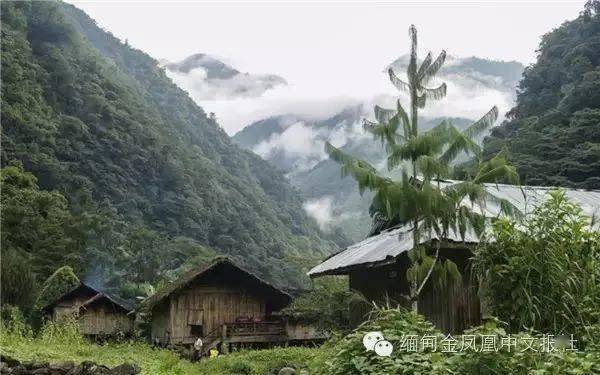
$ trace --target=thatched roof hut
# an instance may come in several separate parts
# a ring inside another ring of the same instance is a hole
[[[266,328],[269,319],[273,313],[288,305],[291,301],[290,295],[240,267],[227,258],[221,257],[205,266],[192,270],[165,288],[146,300],[143,304],[152,314],[152,340],[167,344],[191,344],[199,337],[208,340],[223,336],[222,332],[224,326],[234,327],[242,322],[257,323],[265,323],[261,328]]]
[[[54,321],[59,321],[72,317],[76,318],[80,325],[83,334],[88,335],[111,335],[121,332],[127,334],[133,330],[133,307],[130,303],[108,293],[99,291],[88,285],[81,283],[81,284],[60,296],[41,309],[42,311]]]

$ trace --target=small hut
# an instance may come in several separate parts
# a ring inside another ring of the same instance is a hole
[[[270,343],[287,341],[284,324],[272,315],[291,302],[291,296],[235,264],[227,258],[220,257],[208,265],[191,271],[145,301],[144,305],[151,314],[151,335],[153,342],[164,344],[179,344],[188,345],[194,343],[198,338],[202,338],[204,351],[218,345],[226,352],[230,344],[242,343]]]
[[[80,325],[82,333],[89,336],[106,335],[113,335],[119,333],[128,334],[133,331],[134,314],[132,314],[132,308],[127,302],[103,292],[101,292],[83,283],[68,292],[62,295],[41,310],[54,321],[60,321],[70,317],[76,318]]]
[[[413,248],[414,240],[411,225],[400,225],[375,234],[330,257],[309,271],[308,276],[313,277],[328,275],[349,275],[349,288],[360,292],[367,300],[382,303],[389,301],[408,304],[405,297],[409,292],[409,284],[406,278],[406,271],[411,264],[406,253]],[[441,330],[447,333],[456,333],[479,323],[485,314],[485,307],[480,304],[478,284],[470,275],[470,262],[473,247],[479,243],[479,238],[468,230],[464,238],[457,233],[451,231],[446,238],[438,238],[433,234],[429,236],[423,234],[420,238],[420,246],[430,246],[436,242],[440,243],[440,260],[449,259],[456,264],[462,275],[462,281],[448,286],[444,289],[434,288],[431,282],[427,283],[418,298],[418,310]],[[518,186],[502,184],[483,184],[490,198],[481,212],[485,217],[492,218],[498,217],[502,212],[499,204],[501,200],[509,202],[525,215],[529,213],[547,198],[547,193],[554,188],[550,187]],[[565,189],[567,198],[582,207],[584,213],[591,217],[598,217],[600,212],[600,191]],[[370,307],[364,304],[357,304],[350,307],[351,324],[356,325],[364,320]],[[449,186],[457,182],[450,180],[439,181],[442,186]],[[599,230],[597,222],[593,229]]]

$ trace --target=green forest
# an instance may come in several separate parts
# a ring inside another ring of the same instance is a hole
[[[287,182],[282,174],[271,168],[257,156],[234,145],[218,124],[167,78],[155,59],[128,46],[100,28],[84,13],[71,5],[51,2],[2,2],[2,252],[21,265],[29,280],[40,286],[58,267],[71,266],[80,278],[132,297],[152,286],[167,281],[190,265],[205,261],[216,254],[226,254],[263,277],[285,287],[298,287],[306,282],[306,265],[333,251],[345,239],[328,237],[303,213],[301,196]],[[3,277],[10,278],[13,267],[3,268]]]
[[[508,120],[493,130],[485,142],[485,152],[491,155],[505,148],[509,150],[511,163],[516,166],[523,184],[571,187],[591,189],[600,188],[600,101],[600,24],[595,20],[596,4],[590,4],[577,20],[566,22],[558,28],[542,36],[536,63],[526,68],[518,88],[517,105],[507,114]]]
[[[495,104],[473,122],[457,117],[421,118],[433,101],[442,100],[452,87],[434,80],[448,53],[423,54],[414,24],[398,40],[410,49],[405,78],[390,66],[384,74],[401,95],[389,109],[374,105],[375,122],[364,118],[361,130],[385,153],[386,175],[351,150],[325,143],[328,178],[353,177],[352,186],[370,199],[371,237],[353,246],[340,230],[324,231],[302,208],[307,198],[290,184],[285,173],[233,141],[220,125],[218,115],[207,112],[171,80],[156,59],[120,40],[75,6],[59,1],[2,1],[0,221],[0,372],[21,374],[146,375],[196,374],[295,375],[429,374],[526,375],[600,374],[600,234],[597,219],[568,197],[580,193],[591,207],[600,207],[600,0],[589,0],[576,18],[541,36],[536,62],[526,68],[519,82],[515,105],[504,118]],[[131,330],[85,334],[82,322],[102,301],[131,322]],[[489,194],[489,186],[507,186],[544,192],[543,198],[525,215],[511,199]],[[463,322],[476,304],[476,323],[452,333],[435,323],[433,308],[446,309],[445,292],[459,313],[451,318]],[[473,336],[473,350],[452,351],[424,345],[407,351],[407,338],[419,336],[446,343],[454,336]],[[58,300],[82,287],[94,290],[61,319]],[[551,340],[553,350],[511,350],[511,340]],[[190,334],[177,343],[169,330],[158,338],[155,326],[175,327],[175,317]],[[338,256],[357,261],[314,276],[311,271]],[[369,299],[358,289],[379,289],[382,300]],[[501,346],[486,352],[484,338],[493,336]],[[198,280],[206,280],[211,302],[201,306],[204,288]],[[374,344],[391,345],[395,352],[379,353]],[[395,249],[405,236],[411,235],[407,250]],[[446,250],[468,253],[465,259],[452,258]],[[370,349],[365,342],[371,334],[379,337]],[[216,321],[229,313],[240,315],[226,322]],[[304,338],[291,341],[290,326]],[[375,250],[388,255],[381,259],[369,258]],[[388,292],[396,290],[404,282],[400,299]],[[214,313],[209,333],[204,319]],[[490,217],[486,203],[499,209]],[[270,340],[251,341],[259,333]],[[258,331],[262,325],[278,330]],[[392,237],[392,231],[411,227]]]

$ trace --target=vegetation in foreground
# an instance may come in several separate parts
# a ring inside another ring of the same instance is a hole
[[[557,374],[600,374],[600,352],[592,349],[579,351],[559,351],[549,353],[534,351],[509,350],[500,348],[496,351],[462,351],[457,348],[456,352],[444,352],[441,345],[435,350],[425,349],[412,352],[402,348],[403,339],[410,335],[435,337],[438,344],[447,337],[436,329],[420,315],[402,308],[386,308],[374,310],[372,319],[363,324],[354,332],[335,344],[332,350],[335,355],[329,360],[317,367],[317,374],[349,375],[372,374]],[[392,356],[379,356],[375,352],[365,350],[362,341],[365,334],[372,331],[379,332],[395,347]],[[473,335],[477,338],[476,347],[482,347],[482,336],[494,335],[498,342],[509,336],[501,322],[496,320],[489,320],[484,325],[465,332],[465,335]],[[515,338],[535,336],[534,332],[519,332],[510,336]]]
[[[155,349],[143,341],[114,342],[103,344],[92,343],[81,336],[76,324],[68,323],[60,325],[52,323],[45,324],[40,331],[35,334],[19,315],[18,310],[13,310],[9,319],[5,319],[0,336],[0,346],[3,354],[25,361],[36,360],[57,363],[68,361],[78,363],[89,360],[108,366],[114,366],[124,363],[134,363],[141,367],[142,374],[153,375],[206,374],[237,374],[260,375],[288,366],[300,369],[305,369],[312,375],[315,363],[321,363],[329,353],[325,348],[292,347],[263,350],[244,350],[213,359],[205,359],[200,362],[191,362],[180,357],[176,352],[165,349]]]

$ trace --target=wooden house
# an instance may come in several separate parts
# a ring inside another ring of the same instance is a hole
[[[291,301],[290,295],[236,265],[228,258],[218,258],[210,264],[191,271],[164,289],[146,300],[144,304],[151,314],[151,336],[154,343],[190,345],[200,338],[204,341],[204,351],[219,345],[223,351],[227,351],[231,344],[246,343],[259,343],[286,342],[287,338],[283,324],[280,320],[273,317],[273,313],[288,305]]]
[[[380,304],[389,301],[408,306],[409,284],[406,278],[406,271],[411,264],[406,253],[413,248],[414,240],[411,225],[400,225],[377,233],[361,241],[330,257],[309,271],[308,276],[313,277],[328,275],[349,275],[349,288],[357,291],[369,300]],[[472,254],[471,250],[478,244],[479,238],[468,230],[464,238],[453,231],[443,238],[439,238],[433,234],[422,234],[419,240],[421,246],[430,246],[436,242],[440,243],[440,259],[450,259],[456,264],[462,275],[462,281],[442,289],[434,288],[430,282],[426,284],[418,299],[418,311],[445,333],[458,333],[480,322],[485,309],[480,302],[477,282],[471,277],[469,263]],[[489,218],[498,217],[501,213],[499,203],[503,201],[511,203],[514,207],[526,215],[547,198],[547,193],[554,188],[544,187],[518,186],[499,184],[486,184],[485,189],[491,197],[481,209],[483,215]],[[571,201],[581,205],[584,213],[591,217],[597,217],[600,212],[600,191],[592,191],[565,189],[566,195]],[[365,319],[370,307],[365,304],[352,305],[350,312],[352,323],[356,325]],[[442,181],[441,184],[451,185],[457,181]]]
[[[54,321],[61,321],[74,316],[80,325],[82,333],[89,336],[106,335],[113,335],[118,333],[129,334],[133,331],[134,314],[132,312],[132,307],[126,302],[116,297],[97,290],[85,284],[81,284],[58,298],[43,308],[42,311]]]

